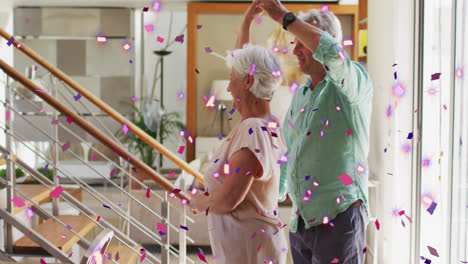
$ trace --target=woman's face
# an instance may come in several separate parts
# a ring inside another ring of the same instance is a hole
[[[229,87],[228,85],[227,91],[230,92],[233,98],[233,107],[238,110],[240,110],[240,105],[242,101],[242,100],[245,96],[245,94],[244,96],[246,84],[244,78],[243,78],[233,69],[231,69],[230,80]]]

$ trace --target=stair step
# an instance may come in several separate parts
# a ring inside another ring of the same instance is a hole
[[[42,235],[47,240],[65,252],[71,249],[74,244],[79,241],[79,237],[75,236],[71,231],[52,218],[51,218],[46,221],[35,228],[35,231]],[[83,237],[95,227],[95,223],[90,220],[84,215],[73,216],[73,215],[56,216],[59,220],[68,225],[77,233]],[[48,255],[48,253],[38,245],[26,236],[24,236],[15,242],[14,248],[14,252],[18,254],[29,254]],[[96,220],[97,216],[91,216]]]
[[[50,190],[46,187],[42,185],[30,184],[17,184],[16,187],[18,189],[30,198],[36,203],[40,203],[46,200],[50,197]],[[26,208],[33,204],[18,192],[18,194],[17,195],[15,191],[15,196],[17,196],[23,200],[26,206],[20,207],[15,206],[14,209],[14,214],[16,214],[22,211]]]
[[[126,246],[122,245],[120,246],[114,245],[110,245],[107,250],[105,254],[107,254],[111,253],[112,255],[112,259],[115,260],[116,253],[118,252],[119,254],[119,260],[115,262],[118,262],[116,263],[128,264],[135,263],[139,255]],[[139,252],[141,247],[137,245],[134,245],[133,248],[138,252]]]

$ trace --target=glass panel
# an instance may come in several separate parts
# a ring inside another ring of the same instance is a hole
[[[452,47],[452,1],[440,0],[423,1],[425,6],[424,15],[424,57],[423,72],[424,76],[423,87],[423,105],[418,107],[423,113],[422,126],[421,189],[421,197],[414,197],[421,200],[421,214],[420,253],[421,259],[428,263],[425,259],[429,259],[434,263],[448,263],[449,249],[448,245],[449,239],[450,217],[450,195],[451,189],[449,169],[451,162],[449,156],[451,135],[450,131],[451,87],[452,82],[451,77],[452,67],[451,63]]]
[[[452,232],[451,243],[451,256],[450,263],[462,263],[462,261],[468,261],[468,149],[466,145],[468,138],[468,84],[464,72],[468,63],[468,22],[466,16],[468,13],[468,1],[460,0],[457,3],[456,37],[455,74],[454,84],[455,90],[454,119],[453,156],[453,174],[452,178],[453,184],[451,234]]]

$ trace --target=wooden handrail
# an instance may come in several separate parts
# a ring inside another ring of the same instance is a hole
[[[75,123],[103,144],[112,149],[119,155],[133,165],[138,169],[141,169],[165,190],[171,192],[177,188],[170,182],[146,164],[137,158],[127,150],[111,139],[106,135],[70,109],[62,104],[52,96],[40,90],[38,86],[30,80],[18,72],[2,60],[0,60],[0,68],[8,75],[22,84],[28,89],[64,115],[71,118],[74,123]],[[187,200],[188,203],[191,200],[181,191],[176,194],[178,198]]]
[[[56,77],[64,82],[87,99],[93,104],[98,107],[107,114],[122,125],[126,124],[129,130],[145,142],[176,164],[188,173],[194,176],[200,183],[204,184],[203,177],[199,172],[194,170],[183,160],[173,154],[161,144],[123,116],[87,90],[73,80],[59,69],[49,63],[43,58],[32,50],[22,43],[15,39],[12,45],[14,46],[46,69]],[[8,41],[12,38],[12,36],[0,28],[0,35]]]

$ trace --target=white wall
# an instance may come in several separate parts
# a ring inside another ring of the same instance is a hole
[[[380,223],[380,231],[376,231],[375,225],[367,227],[379,233],[378,252],[378,263],[410,263],[410,235],[412,226],[404,216],[392,215],[393,209],[405,210],[406,214],[411,218],[411,175],[412,153],[403,153],[400,146],[407,141],[408,132],[412,132],[412,124],[414,115],[413,102],[413,17],[413,1],[401,0],[388,1],[384,0],[373,0],[368,2],[368,69],[374,85],[374,91],[369,160],[371,175],[381,180],[378,190],[380,198],[373,203],[378,204],[375,213]],[[398,63],[398,78],[406,84],[406,95],[400,99],[396,99],[392,94],[392,86],[394,82],[394,63]],[[386,114],[388,105],[392,105],[392,115],[388,118]],[[401,224],[402,219],[407,227]],[[383,152],[386,147],[388,152]]]

